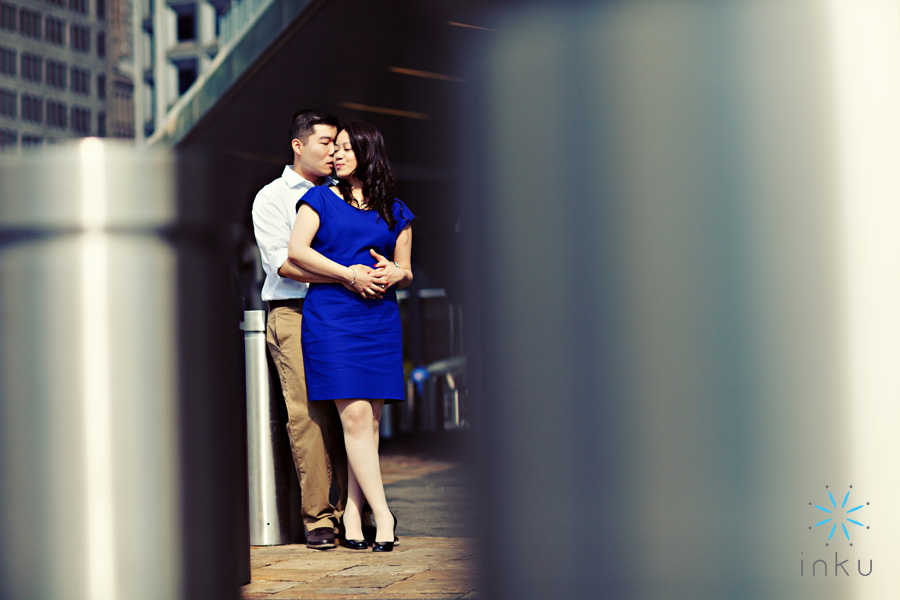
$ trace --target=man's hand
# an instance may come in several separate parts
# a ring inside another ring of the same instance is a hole
[[[370,249],[370,253],[377,262],[374,266],[376,274],[384,278],[387,282],[385,289],[395,285],[400,282],[404,281],[406,277],[406,271],[398,266],[392,261],[381,255],[373,249]]]

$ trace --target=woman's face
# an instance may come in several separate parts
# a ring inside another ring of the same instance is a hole
[[[346,130],[342,130],[338,135],[336,139],[336,150],[334,156],[334,167],[337,176],[342,179],[349,179],[355,171],[357,167],[357,161],[353,150],[350,143],[349,136]]]

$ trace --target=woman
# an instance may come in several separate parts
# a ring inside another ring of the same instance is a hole
[[[339,182],[337,186],[312,188],[301,200],[289,245],[289,257],[301,267],[344,283],[311,284],[304,303],[301,339],[310,402],[334,401],[341,419],[348,458],[348,498],[343,518],[344,546],[356,549],[368,548],[362,533],[361,511],[365,500],[371,507],[377,527],[373,551],[392,551],[396,521],[385,500],[378,456],[378,430],[384,402],[402,401],[405,396],[402,361],[401,327],[395,289],[408,286],[413,278],[410,264],[413,214],[394,194],[394,181],[380,132],[366,123],[351,120],[337,135],[334,165]],[[374,268],[365,265],[375,260]]]

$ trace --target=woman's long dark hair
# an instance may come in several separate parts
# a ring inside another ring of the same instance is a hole
[[[342,124],[341,131],[346,131],[358,165],[352,175],[362,183],[363,194],[369,208],[377,212],[384,220],[389,228],[394,226],[393,208],[395,196],[395,180],[388,161],[382,134],[374,126],[362,121],[349,121]],[[350,181],[340,179],[337,187],[345,201],[352,205],[354,204]]]

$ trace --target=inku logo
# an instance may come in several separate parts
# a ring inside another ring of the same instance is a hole
[[[834,543],[846,542],[852,548],[851,531],[856,539],[857,532],[871,528],[859,520],[865,518],[859,512],[871,503],[859,504],[850,500],[853,485],[850,485],[839,507],[831,490],[825,485],[829,501],[821,504],[808,503],[816,511],[815,524],[809,526],[810,531],[819,528],[828,532],[825,542],[826,547]],[[851,559],[847,558],[840,560],[839,551],[834,551],[833,576],[843,575],[848,576],[853,572],[848,570],[846,565]],[[824,559],[817,559],[812,562],[811,569],[811,576],[821,575],[828,576],[828,570],[829,562]],[[868,571],[863,573],[863,559],[857,559],[857,571],[862,577],[871,575],[873,567],[873,559],[868,559]],[[805,576],[805,554],[801,552],[800,571],[801,576]]]
[[[849,486],[849,489],[843,499],[840,509],[838,508],[833,495],[826,484],[826,488],[830,503],[826,503],[826,507],[815,505],[811,502],[808,504],[822,513],[827,513],[828,517],[816,523],[809,529],[825,525],[826,529],[830,529],[825,545],[828,547],[839,524],[850,546],[854,546],[850,539],[850,534],[847,527],[847,523],[860,527],[864,527],[863,523],[850,517],[849,515],[863,509],[864,505],[861,504],[857,506],[848,508],[848,502],[853,485]],[[866,525],[866,529],[870,528]]]

